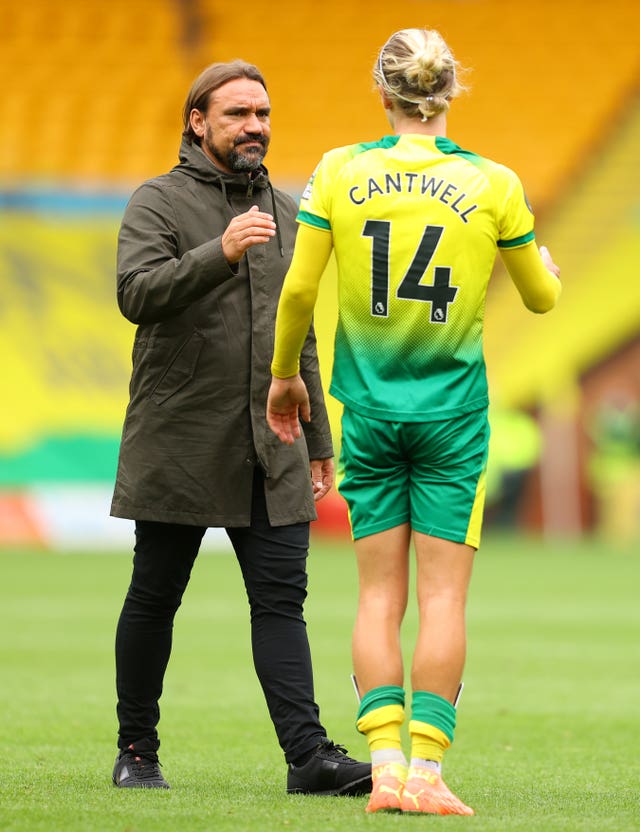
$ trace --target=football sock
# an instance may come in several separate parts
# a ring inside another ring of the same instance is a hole
[[[405,755],[401,749],[389,748],[385,748],[371,752],[371,762],[373,766],[376,766],[388,763],[397,763],[407,768],[408,764]]]
[[[439,772],[445,751],[449,748],[453,740],[456,717],[456,711],[452,704],[438,695],[423,691],[414,691],[412,705],[412,717],[409,727],[411,739],[411,759],[412,765],[418,765],[417,761],[427,761],[434,764],[433,768]]]
[[[358,731],[366,735],[367,740],[374,764],[386,762],[401,762],[406,766],[406,760],[402,751],[400,728],[404,720],[404,690],[397,686],[384,686],[369,691],[362,699],[359,709],[356,724]]]
[[[357,720],[357,729],[366,736],[371,753],[382,749],[391,749],[402,750],[400,728],[404,720],[404,709],[399,705],[387,705],[372,711]]]
[[[437,763],[441,763],[445,752],[451,744],[450,740],[444,733],[434,726],[427,723],[411,720],[410,725],[411,747],[411,758],[433,761]]]
[[[428,759],[416,758],[412,757],[410,763],[411,769],[424,769],[433,771],[439,774],[442,774],[442,763]]]

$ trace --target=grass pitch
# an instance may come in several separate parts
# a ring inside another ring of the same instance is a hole
[[[342,832],[346,829],[402,830],[413,827],[481,832],[629,832],[640,829],[640,771],[638,706],[640,682],[640,556],[598,543],[545,545],[519,538],[500,538],[487,534],[477,560],[469,601],[469,653],[455,743],[445,761],[445,779],[476,812],[473,818],[364,814],[365,799],[286,796],[284,765],[254,672],[249,649],[248,610],[238,568],[232,553],[206,554],[200,557],[178,618],[162,704],[161,757],[172,791],[115,790],[109,782],[115,747],[113,644],[115,625],[130,573],[130,554],[109,555],[0,552],[0,831],[5,832],[258,832]],[[350,544],[315,542],[309,564],[310,590],[307,612],[321,715],[332,739],[345,743],[353,755],[366,759],[366,742],[354,729],[355,701],[350,682],[350,633],[356,601],[356,574]],[[412,606],[404,631],[407,656],[415,631],[415,611]]]

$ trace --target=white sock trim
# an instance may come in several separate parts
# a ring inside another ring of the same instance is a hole
[[[378,765],[393,762],[402,764],[403,766],[407,766],[407,760],[402,750],[390,748],[391,749],[382,749],[371,752],[371,759],[372,765]]]
[[[427,760],[420,758],[412,758],[410,763],[411,767],[421,769],[428,769],[440,774],[442,769],[441,763],[431,760]]]

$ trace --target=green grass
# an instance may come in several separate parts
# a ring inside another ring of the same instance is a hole
[[[480,832],[640,831],[639,795],[640,557],[596,543],[542,545],[526,539],[487,536],[478,558],[469,601],[469,654],[455,744],[446,758],[445,779],[477,811],[474,818],[447,817],[365,816],[365,799],[316,798],[284,795],[285,769],[251,663],[246,601],[236,562],[230,554],[201,556],[176,624],[173,656],[166,679],[161,725],[163,771],[173,786],[171,792],[117,791],[109,784],[116,735],[113,674],[113,632],[130,571],[130,556],[0,552],[0,831],[5,832],[226,832],[402,830],[412,827]],[[317,695],[330,736],[366,759],[366,742],[354,729],[355,701],[350,684],[350,632],[355,608],[356,576],[350,545],[315,543],[310,561],[310,594],[307,611],[315,668]],[[406,621],[405,642],[408,649],[416,628],[413,608]]]

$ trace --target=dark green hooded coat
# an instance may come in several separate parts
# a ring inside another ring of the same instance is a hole
[[[133,350],[133,369],[111,512],[116,517],[209,526],[249,526],[253,469],[256,464],[264,468],[266,499],[271,524],[282,525],[315,519],[308,460],[333,456],[329,424],[324,404],[313,333],[307,337],[300,368],[310,395],[313,421],[304,427],[304,436],[292,446],[284,446],[269,429],[265,417],[277,302],[294,247],[296,204],[290,196],[271,187],[265,168],[253,173],[226,174],[218,170],[198,146],[182,141],[179,164],[167,174],[146,182],[133,194],[125,212],[118,239],[118,302],[124,317],[138,325]],[[254,206],[275,216],[279,236],[248,249],[235,273],[222,254],[221,236],[232,217]]]

